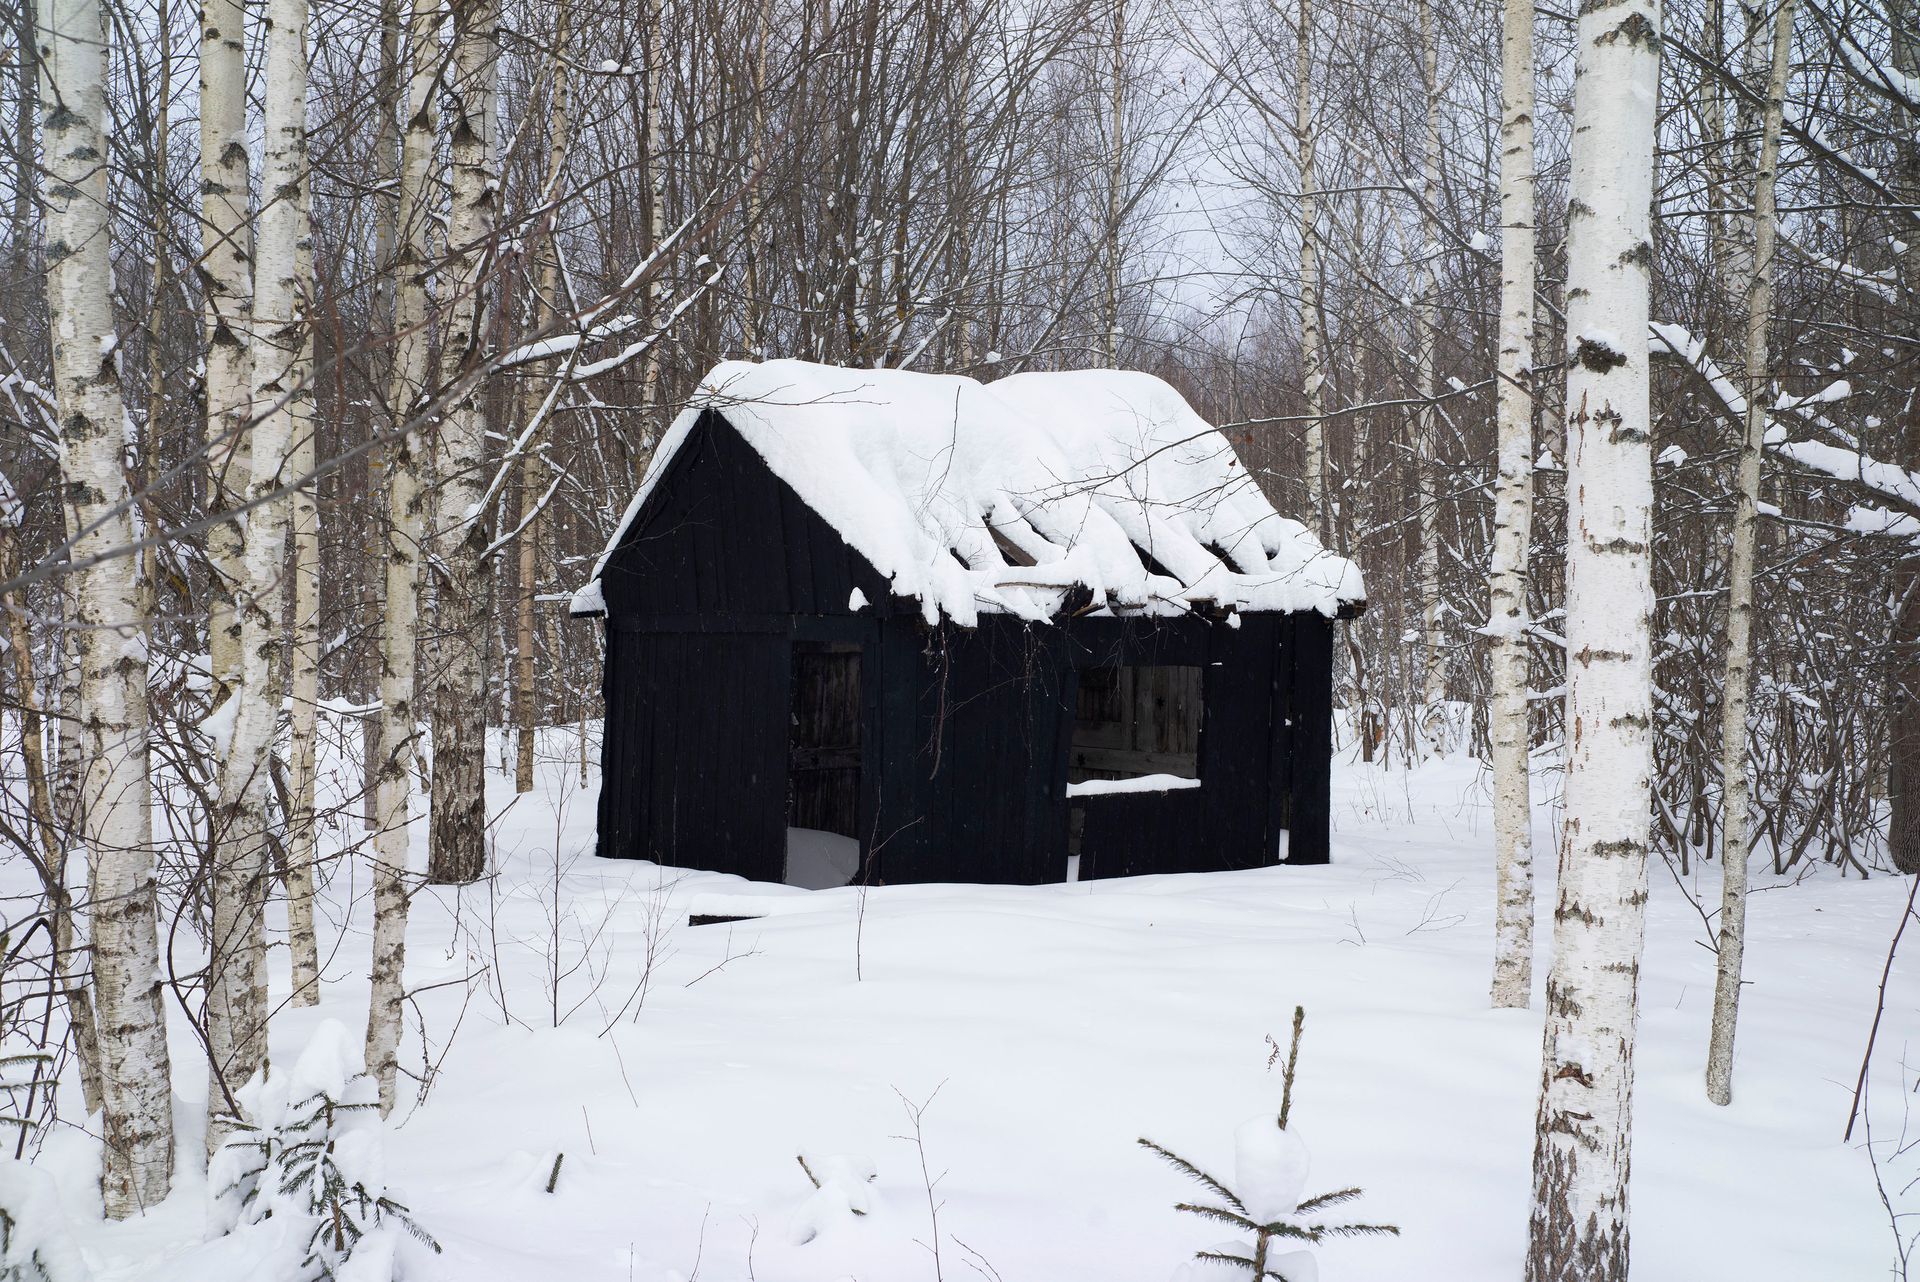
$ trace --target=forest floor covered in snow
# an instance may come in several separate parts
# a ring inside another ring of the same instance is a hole
[[[402,1094],[385,1148],[389,1187],[445,1248],[432,1267],[449,1281],[894,1282],[983,1277],[1011,1282],[1173,1278],[1193,1252],[1231,1235],[1171,1208],[1198,1191],[1135,1142],[1145,1135],[1231,1178],[1235,1126],[1280,1104],[1270,1036],[1284,1048],[1296,1003],[1308,1011],[1292,1123],[1314,1155],[1310,1191],[1362,1185],[1350,1219],[1399,1225],[1400,1237],[1328,1243],[1319,1252],[1325,1282],[1518,1279],[1525,1236],[1540,1042],[1540,1013],[1488,1009],[1493,890],[1485,780],[1472,762],[1448,759],[1408,773],[1343,762],[1335,770],[1332,865],[1027,888],[936,886],[806,892],[593,857],[594,792],[576,780],[571,744],[556,737],[537,792],[514,799],[510,778],[489,771],[499,873],[487,883],[420,894],[408,943],[409,1026]],[[1814,1282],[1895,1277],[1895,1234],[1861,1135],[1841,1142],[1889,939],[1907,901],[1904,879],[1842,880],[1824,871],[1788,888],[1762,875],[1752,905],[1734,1105],[1707,1104],[1701,1081],[1713,980],[1704,919],[1672,874],[1655,864],[1643,993],[1631,1195],[1634,1282]],[[89,1138],[64,1128],[45,1147],[81,1247],[99,1282],[241,1282],[257,1267],[232,1243],[204,1245],[207,1187],[199,1175],[201,1056],[183,1022],[173,1036],[183,1175],[168,1203],[125,1225],[99,1222]],[[323,1004],[274,1014],[273,1057],[290,1064],[324,1018],[364,1028],[369,914],[365,866],[341,865],[325,890]],[[1908,1117],[1920,1020],[1920,959],[1895,964],[1872,1077],[1873,1138],[1894,1208],[1915,1211]],[[763,919],[690,928],[689,912],[725,913],[730,903]],[[1542,888],[1538,977],[1544,981],[1552,892]],[[831,1191],[818,1196],[795,1157],[804,1154]],[[275,999],[286,993],[285,949],[275,948]],[[1537,836],[1550,852],[1551,806],[1541,802]],[[1694,893],[1718,894],[1711,866]]]

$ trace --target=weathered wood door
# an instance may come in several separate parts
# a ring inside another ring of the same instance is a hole
[[[862,710],[860,646],[851,643],[797,641],[793,644],[789,749],[788,825],[858,837]]]

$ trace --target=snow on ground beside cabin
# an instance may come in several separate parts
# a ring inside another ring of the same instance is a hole
[[[1486,1008],[1492,896],[1484,786],[1459,758],[1406,773],[1348,764],[1336,768],[1334,865],[1027,888],[936,886],[812,892],[592,858],[593,804],[557,736],[540,793],[514,800],[510,780],[489,771],[501,873],[489,884],[419,896],[407,956],[429,1040],[411,1025],[402,1065],[435,1067],[426,1101],[406,1098],[385,1148],[391,1190],[444,1245],[437,1276],[459,1282],[737,1280],[901,1282],[986,1275],[1012,1282],[1171,1278],[1191,1253],[1227,1235],[1170,1207],[1198,1190],[1134,1144],[1144,1134],[1232,1179],[1238,1126],[1279,1106],[1267,1035],[1284,1041],[1295,1002],[1309,1011],[1291,1128],[1311,1149],[1310,1194],[1355,1183],[1367,1190],[1349,1218],[1400,1224],[1404,1236],[1320,1247],[1325,1282],[1510,1279],[1520,1276],[1540,1035],[1539,1014]],[[1822,880],[1755,894],[1734,1107],[1707,1105],[1700,1082],[1713,977],[1699,914],[1656,867],[1645,978],[1633,1188],[1634,1282],[1797,1282],[1888,1277],[1893,1241],[1864,1151],[1839,1142],[1888,938],[1905,901],[1904,882]],[[89,1192],[88,1141],[66,1130],[45,1153],[99,1282],[243,1282],[253,1267],[228,1244],[201,1245],[207,1191],[195,1177],[140,1221],[104,1226]],[[366,993],[365,871],[341,868],[327,894],[336,918],[351,911],[322,1007],[275,1014],[274,1059],[291,1064],[323,1017],[360,1029]],[[1877,1063],[1879,1141],[1902,1122],[1902,1053],[1919,1035],[1920,962],[1896,965]],[[173,1030],[181,1118],[199,1114],[199,1062],[183,1025]],[[695,896],[706,913],[731,901],[772,915],[736,925],[686,926]],[[921,1133],[939,1212],[936,1231],[904,1101],[923,1106]],[[554,1194],[544,1192],[557,1153],[565,1153]]]

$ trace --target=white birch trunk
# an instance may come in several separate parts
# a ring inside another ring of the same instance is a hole
[[[316,1005],[319,999],[319,958],[314,916],[316,751],[320,648],[319,625],[319,535],[315,483],[305,482],[291,497],[292,643],[289,650],[290,738],[288,835],[285,874],[291,966],[291,1004],[301,1007]],[[310,323],[301,324],[293,366],[285,377],[297,392],[290,404],[292,438],[288,453],[287,478],[304,481],[315,472],[317,423],[311,387],[314,338]],[[292,196],[299,206],[292,218],[300,233],[295,246],[294,270],[305,322],[314,279],[310,213],[310,173],[303,129],[297,158],[300,176]],[[304,98],[304,61],[297,74]],[[292,83],[279,87],[292,94]]]
[[[642,158],[649,194],[647,255],[654,253],[665,237],[665,162],[661,104],[665,50],[662,0],[648,0],[646,12],[645,135]],[[633,479],[636,486],[650,461],[652,450],[664,427],[659,417],[661,344],[655,344],[641,358],[641,398],[642,448],[634,462],[638,472]],[[660,272],[654,272],[646,287],[648,322],[657,333],[663,326]]]
[[[447,406],[436,438],[437,520],[437,668],[434,679],[429,879],[443,883],[465,883],[486,875],[485,797],[486,657],[491,610],[491,559],[484,556],[491,528],[481,507],[488,479],[484,405],[476,389]],[[485,304],[494,259],[497,188],[493,166],[498,0],[458,0],[453,9],[453,68],[450,82],[451,202],[441,357],[441,386],[451,386],[480,352],[489,311]]]
[[[245,118],[244,18],[239,0],[205,0],[200,10],[201,275],[205,340],[207,511],[215,517],[234,512],[244,501],[250,480],[253,319],[252,234],[249,212],[251,181]],[[211,955],[206,1000],[210,1120],[234,1108],[229,1092],[243,1084],[251,1070],[258,1018],[249,1003],[260,922],[249,873],[261,830],[243,828],[228,765],[222,764],[209,825]],[[206,532],[210,580],[209,650],[215,705],[240,696],[245,677],[244,598],[247,578],[241,520],[228,515]],[[209,1151],[219,1141],[218,1126],[208,1125]],[[237,724],[227,751],[240,744]]]
[[[1532,383],[1535,267],[1534,46],[1532,0],[1504,0],[1500,188],[1502,238],[1497,410],[1497,470],[1489,592],[1491,705],[1489,731],[1493,784],[1496,875],[1496,927],[1492,1001],[1496,1007],[1527,1007],[1532,989],[1534,904],[1529,759],[1527,612],[1534,462]]]
[[[202,286],[206,355],[207,512],[216,515],[232,511],[241,502],[250,474],[247,443],[252,375],[252,246],[249,213],[251,178],[245,118],[244,15],[241,0],[203,0],[201,7],[200,92]],[[231,693],[241,679],[241,628],[231,597],[244,575],[242,534],[238,519],[225,519],[208,530],[206,548],[212,571],[209,643],[216,704]]]
[[[536,604],[543,526],[537,507],[547,490],[548,472],[543,453],[530,447],[522,462],[519,522],[519,599],[517,603],[514,707],[517,732],[515,774],[517,794],[530,792],[534,784],[534,752],[537,726],[535,680]],[[572,81],[564,55],[553,59],[549,111],[549,148],[545,189],[550,194],[560,189],[571,139]],[[540,249],[533,331],[540,332],[553,314],[553,301],[559,288],[559,263],[556,249],[550,242]],[[526,417],[536,413],[552,386],[552,374],[530,376],[522,403]],[[566,50],[571,27],[569,3],[561,0],[556,22],[555,50]],[[754,305],[750,284],[748,300],[749,316]]]
[[[397,228],[400,245],[396,266],[394,363],[389,400],[395,420],[386,450],[389,511],[385,564],[374,848],[374,912],[370,1001],[364,1062],[378,1084],[382,1116],[393,1108],[402,1018],[404,951],[410,892],[408,882],[412,758],[417,730],[415,670],[423,516],[420,465],[423,440],[419,422],[428,379],[428,286],[432,271],[429,232],[430,170],[436,141],[440,35],[445,13],[438,0],[416,0],[409,21],[410,73],[401,156]]]
[[[271,763],[278,716],[286,691],[286,667],[282,651],[290,497],[275,494],[286,481],[295,423],[311,417],[295,408],[308,398],[301,358],[305,347],[310,233],[306,223],[306,0],[271,0],[267,13],[267,78],[274,90],[265,96],[263,190],[257,247],[251,403],[260,414],[251,431],[243,584],[233,594],[242,637],[240,701],[220,779],[219,839],[213,876],[214,938],[208,993],[208,1038],[215,1080],[209,1094],[208,1151],[216,1148],[230,1128],[224,1117],[236,1111],[228,1095],[265,1067],[267,1018],[264,912],[268,895],[272,817]]]
[[[1311,83],[1311,0],[1299,0],[1295,79],[1295,141],[1299,167],[1300,297],[1303,385],[1306,419],[1303,466],[1306,476],[1306,498],[1311,514],[1308,520],[1324,543],[1332,537],[1333,527],[1326,474],[1322,416],[1325,358],[1320,313],[1321,288],[1317,212],[1318,199]]]
[[[1438,205],[1440,197],[1440,100],[1437,35],[1432,0],[1419,0],[1418,13],[1421,36],[1425,109],[1422,159],[1421,264],[1416,311],[1419,394],[1424,402],[1413,452],[1420,545],[1417,574],[1422,636],[1422,715],[1424,735],[1429,751],[1444,752],[1448,730],[1444,707],[1447,674],[1444,654],[1443,607],[1440,593],[1437,458],[1440,435],[1437,368],[1438,266],[1441,250]]]
[[[1707,1068],[1707,1095],[1714,1104],[1730,1104],[1733,1056],[1743,962],[1749,835],[1750,782],[1747,761],[1747,719],[1751,682],[1755,558],[1769,369],[1768,339],[1776,245],[1776,177],[1795,0],[1781,0],[1775,12],[1757,168],[1754,179],[1754,271],[1746,292],[1746,418],[1740,452],[1730,559],[1726,657],[1723,678],[1721,733],[1723,896],[1717,931],[1717,971]]]
[[[1627,1204],[1633,1059],[1646,887],[1651,794],[1650,539],[1651,480],[1648,339],[1652,175],[1661,14],[1657,0],[1592,0],[1578,17],[1568,243],[1567,777],[1553,966],[1549,975],[1527,1274],[1528,1282],[1625,1282],[1628,1263]]]
[[[1108,165],[1103,254],[1104,280],[1102,315],[1101,354],[1106,368],[1117,368],[1120,333],[1120,303],[1122,260],[1121,227],[1126,156],[1126,78],[1125,47],[1127,27],[1127,0],[1113,0],[1109,106]]]
[[[73,574],[73,622],[79,637],[78,710],[85,767],[79,802],[90,860],[91,930],[104,1126],[102,1193],[106,1215],[120,1219],[161,1201],[170,1187],[173,1152],[170,1070],[161,995],[149,800],[146,625],[137,578],[138,558],[123,551],[134,540],[125,464],[127,441],[112,303],[105,127],[109,27],[99,0],[46,0],[38,47],[43,73],[47,288],[63,479],[77,536],[71,553],[76,563],[122,550]]]

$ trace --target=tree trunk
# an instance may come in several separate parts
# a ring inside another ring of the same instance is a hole
[[[146,619],[141,614],[136,558],[124,551],[134,540],[125,464],[128,441],[119,376],[108,227],[108,170],[105,164],[106,74],[110,30],[98,0],[45,0],[46,23],[39,34],[39,60],[45,72],[42,127],[46,165],[47,297],[53,341],[53,374],[62,440],[62,477],[75,526],[73,601],[80,656],[78,704],[86,769],[79,797],[91,867],[93,969],[99,1026],[104,1129],[102,1192],[106,1215],[121,1219],[163,1200],[170,1186],[173,1150],[169,1057],[162,1009],[149,803]]]
[[[1438,266],[1441,250],[1438,205],[1440,197],[1440,105],[1438,41],[1432,0],[1421,0],[1418,6],[1425,99],[1421,222],[1423,234],[1416,313],[1419,395],[1423,401],[1411,458],[1415,473],[1420,550],[1417,571],[1422,638],[1422,726],[1428,751],[1444,752],[1450,731],[1445,715],[1446,678],[1440,574],[1437,452],[1440,438],[1439,386],[1437,364],[1438,318]]]
[[[389,1114],[394,1103],[398,1045],[402,1027],[404,953],[409,901],[408,872],[412,756],[417,732],[415,670],[423,515],[419,468],[429,353],[426,328],[432,261],[428,243],[431,193],[429,178],[436,140],[443,9],[438,0],[416,0],[409,22],[410,75],[399,176],[393,374],[389,396],[392,434],[386,449],[389,514],[386,541],[376,793],[377,821],[374,838],[374,915],[370,999],[364,1063],[377,1082],[382,1116]]]
[[[481,508],[487,482],[484,402],[471,390],[447,405],[436,441],[438,591],[436,625],[438,670],[434,674],[429,880],[440,883],[470,883],[486,874],[485,790],[486,658],[491,600],[490,524]],[[488,310],[484,304],[494,261],[497,190],[492,160],[495,79],[498,59],[498,0],[457,0],[453,7],[453,66],[450,83],[451,204],[441,351],[441,386],[451,387],[481,353]]]
[[[1307,523],[1329,547],[1334,524],[1327,481],[1322,417],[1325,355],[1320,313],[1321,288],[1317,210],[1318,200],[1313,111],[1310,82],[1312,38],[1311,0],[1299,0],[1295,77],[1295,141],[1299,170],[1300,272],[1300,299],[1303,387],[1306,417],[1303,468],[1306,478]]]
[[[1722,844],[1723,903],[1717,929],[1717,972],[1707,1070],[1709,1100],[1722,1106],[1731,1102],[1732,1061],[1741,983],[1750,836],[1750,782],[1747,761],[1747,717],[1751,684],[1755,554],[1769,374],[1768,340],[1776,239],[1776,176],[1795,0],[1778,0],[1764,93],[1765,105],[1754,184],[1753,245],[1754,276],[1748,283],[1746,313],[1746,417],[1739,455],[1736,501],[1730,556],[1727,637],[1721,708]]]
[[[252,372],[252,249],[249,207],[251,180],[245,117],[244,16],[241,0],[205,0],[201,7],[200,138],[203,254],[200,263],[205,331],[206,453],[208,472],[205,505],[209,515],[229,513],[238,505],[251,473],[247,450]],[[242,664],[240,628],[231,596],[244,575],[242,525],[230,516],[207,531],[206,551],[212,571],[209,640],[216,706],[238,685]]]
[[[1654,120],[1658,92],[1660,10],[1656,0],[1598,0],[1583,7],[1578,21],[1568,240],[1567,779],[1553,963],[1549,977],[1527,1272],[1528,1282],[1625,1282],[1628,1266],[1627,1204],[1633,1062],[1651,808],[1650,513],[1652,500],[1648,349]]]
[[[30,250],[33,213],[38,184],[34,164],[33,128],[39,105],[37,100],[38,76],[35,65],[35,24],[36,0],[18,0],[14,13],[16,23],[15,68],[17,87],[15,119],[13,192],[10,243],[17,262],[24,265]]]
[[[220,519],[206,533],[210,580],[209,646],[215,706],[239,697],[245,678],[244,602],[247,572],[241,520],[235,515],[249,485],[253,318],[249,158],[246,144],[243,6],[236,0],[207,0],[201,7],[200,134],[203,254],[200,262],[205,330],[207,512]],[[222,765],[208,837],[211,937],[206,1006],[209,1071],[209,1152],[222,1136],[212,1119],[235,1108],[230,1096],[257,1066],[260,1010],[252,1008],[253,968],[262,941],[259,897],[264,890],[252,873],[265,829],[244,823],[232,787],[246,785],[246,774]],[[228,743],[217,746],[223,761],[238,744],[237,718]]]
[[[258,240],[252,403],[259,415],[251,434],[243,585],[233,595],[242,635],[242,668],[239,703],[220,781],[219,862],[214,871],[214,936],[209,984],[208,1040],[219,1090],[209,1091],[209,1151],[232,1129],[221,1117],[238,1111],[229,1094],[266,1066],[267,1007],[264,922],[273,831],[271,765],[279,711],[285,701],[287,673],[282,651],[290,498],[278,492],[286,478],[296,418],[304,424],[311,416],[297,408],[310,396],[303,375],[308,285],[301,272],[312,264],[306,214],[306,0],[270,0],[266,30],[268,80],[276,88],[265,98],[263,196]]]
[[[293,363],[285,378],[292,390],[287,477],[302,483],[291,497],[292,640],[289,652],[290,768],[285,879],[291,964],[291,1004],[301,1007],[317,1005],[319,998],[319,960],[314,908],[317,837],[315,826],[316,757],[320,648],[319,624],[320,554],[316,482],[311,481],[316,462],[318,420],[313,408],[313,332],[307,320],[314,280],[310,212],[310,175],[302,112],[296,185],[291,197],[299,207],[288,216],[297,229],[294,270],[301,321]],[[305,61],[275,88],[305,96]],[[297,0],[302,29],[298,41],[288,37],[289,48],[304,50],[306,17],[303,0]]]
[[[6,641],[13,665],[28,816],[38,849],[25,851],[40,877],[53,933],[53,965],[68,1009],[85,1110],[91,1115],[103,1106],[97,1025],[83,967],[76,965],[78,948],[74,935],[74,908],[67,884],[67,830],[57,815],[49,788],[43,744],[45,724],[39,708],[25,589],[0,605],[5,614]],[[19,527],[7,520],[24,514],[15,496],[0,476],[0,581],[20,573]]]
[[[1920,558],[1909,557],[1901,563],[1895,579],[1897,610],[1894,621],[1890,684],[1891,718],[1888,775],[1890,810],[1888,834],[1889,856],[1896,870],[1907,875],[1920,874]],[[1920,202],[1920,113],[1896,106],[1895,193],[1910,207]],[[1892,36],[1891,59],[1896,70],[1910,79],[1920,75],[1920,4],[1912,0],[1887,0],[1887,17]],[[1920,236],[1907,236],[1905,249],[1895,257],[1900,302],[1911,328],[1920,320]],[[1920,408],[1910,396],[1905,404],[1903,430],[1904,461],[1909,470],[1920,466]]]
[[[514,710],[517,733],[515,774],[517,794],[530,792],[534,784],[534,753],[537,724],[535,678],[536,598],[540,575],[540,541],[544,530],[538,506],[544,499],[550,478],[544,455],[530,442],[522,463],[518,561],[519,587],[516,615],[516,650]],[[570,71],[563,57],[553,60],[549,113],[549,146],[546,186],[549,197],[560,188],[571,140],[572,92]],[[551,239],[540,249],[534,313],[534,332],[540,332],[553,314],[553,301],[560,286],[558,254]],[[522,406],[528,419],[544,404],[553,379],[536,375],[529,378]],[[566,49],[570,30],[570,5],[561,0],[556,19],[555,50]]]
[[[1117,368],[1120,333],[1120,304],[1122,261],[1121,226],[1124,195],[1126,154],[1126,64],[1127,0],[1112,0],[1110,60],[1108,166],[1103,250],[1104,286],[1102,301],[1101,357],[1106,368]]]
[[[1495,1007],[1527,1007],[1532,987],[1534,905],[1529,750],[1527,617],[1534,458],[1532,378],[1535,324],[1534,10],[1531,0],[1504,0],[1500,201],[1502,233],[1499,358],[1497,398],[1497,464],[1489,610],[1491,699],[1489,734],[1493,781],[1496,876],[1496,940],[1492,997]]]

